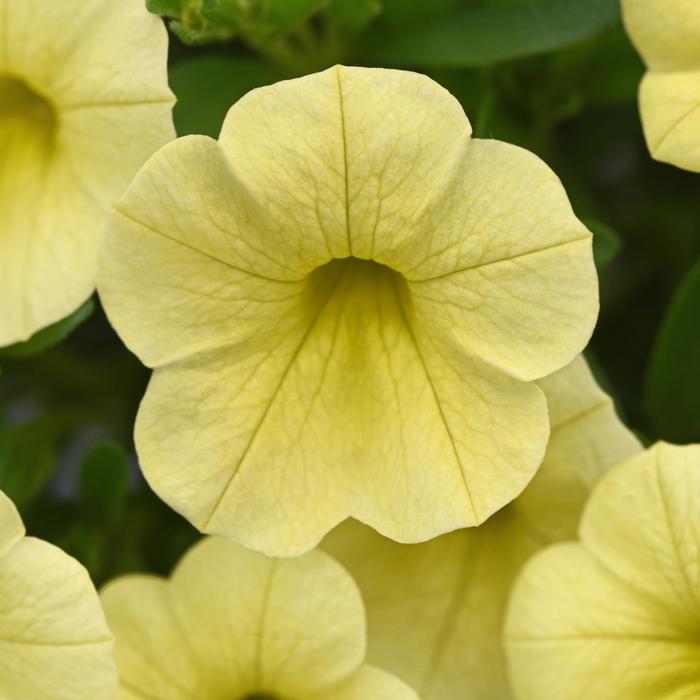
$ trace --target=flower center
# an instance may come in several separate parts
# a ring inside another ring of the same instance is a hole
[[[268,694],[258,693],[254,693],[245,696],[242,700],[278,700],[273,696]]]
[[[8,74],[0,74],[0,143],[6,163],[8,152],[28,159],[38,155],[48,155],[53,145],[57,122],[56,112],[50,102],[38,93],[22,80]]]
[[[364,260],[353,257],[334,259],[313,271],[309,277],[309,288],[314,296],[316,294],[354,297],[352,304],[359,312],[365,305],[370,309],[376,309],[376,300],[379,295],[390,297],[397,300],[408,290],[405,279],[400,273],[384,265],[371,260]]]
[[[25,82],[10,75],[0,73],[0,233],[5,235],[9,232],[23,232],[26,228],[29,214],[24,203],[28,201],[38,202],[43,193],[45,181],[54,150],[57,130],[57,114],[49,101],[30,88]]]

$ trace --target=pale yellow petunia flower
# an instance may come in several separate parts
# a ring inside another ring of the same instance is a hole
[[[0,491],[0,700],[112,700],[117,689],[117,676],[112,651],[113,644],[97,594],[86,571],[79,563],[57,548],[43,541],[25,536],[24,527],[15,505]]]
[[[221,538],[206,538],[189,550],[168,581],[154,576],[127,576],[108,584],[102,593],[103,605],[116,639],[115,650],[120,677],[120,700],[412,700],[418,700],[416,694],[402,682],[387,673],[365,664],[365,615],[359,591],[348,573],[327,555],[316,551],[297,559],[274,560]]]
[[[525,568],[514,589],[506,625],[506,642],[512,680],[519,700],[576,700],[583,697],[605,700],[690,700],[700,695],[700,445],[681,447],[660,443],[616,467],[598,485],[586,506],[579,531],[580,542],[556,545],[535,556]]]
[[[155,150],[174,137],[171,114],[174,98],[168,87],[166,74],[167,36],[161,21],[146,11],[143,0],[0,0],[0,346],[28,339],[37,330],[64,317],[80,305],[94,290],[98,240],[112,200],[121,194],[136,171]]]
[[[136,421],[136,443],[144,474],[157,493],[203,531],[224,535],[271,555],[294,555],[311,549],[335,524],[352,515],[398,541],[420,541],[459,527],[478,525],[522,490],[541,462],[550,428],[544,396],[533,380],[566,365],[587,342],[597,314],[597,281],[591,254],[591,235],[575,217],[558,178],[532,153],[498,141],[470,139],[471,128],[457,100],[427,77],[403,71],[339,67],[251,92],[230,109],[218,142],[206,137],[185,137],[165,147],[145,165],[120,202],[101,251],[100,294],[110,319],[128,346],[155,371]]]
[[[627,32],[647,65],[648,71],[642,81],[639,95],[641,116],[648,146],[655,159],[700,173],[700,2],[696,0],[622,0],[623,17]]]
[[[507,597],[519,569],[534,552],[549,544],[575,537],[579,515],[594,483],[606,469],[642,449],[637,440],[617,419],[611,399],[597,386],[582,356],[570,365],[539,383],[547,396],[552,422],[552,435],[542,467],[523,494],[480,527],[452,533],[423,544],[401,545],[382,537],[358,523],[342,524],[326,538],[322,546],[346,566],[360,585],[368,613],[368,659],[411,683],[426,700],[508,700],[513,697],[507,679],[501,632]]]

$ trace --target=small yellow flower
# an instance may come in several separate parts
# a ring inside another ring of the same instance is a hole
[[[623,18],[629,35],[649,69],[640,86],[640,108],[646,140],[654,158],[700,173],[700,3],[696,0],[673,0],[672,4],[665,0],[622,0]]]
[[[68,315],[92,293],[95,283],[98,240],[112,199],[120,195],[136,171],[154,151],[175,136],[170,112],[174,99],[168,87],[166,74],[167,36],[161,21],[146,11],[143,0],[0,0],[0,346],[27,339],[37,330]]]
[[[606,469],[642,449],[637,441],[616,417],[611,399],[597,386],[582,357],[540,383],[547,396],[552,422],[552,435],[542,467],[524,493],[479,528],[452,533],[423,544],[399,545],[354,522],[342,525],[329,535],[322,546],[347,567],[359,584],[368,609],[368,659],[411,683],[425,700],[507,700],[511,698],[500,637],[508,593],[522,564],[536,551],[551,543],[575,538],[579,515],[594,483]]]
[[[0,491],[0,698],[11,700],[110,700],[116,691],[117,677],[112,651],[112,641],[98,597],[86,571],[79,563],[57,548],[43,541],[25,536],[24,527],[15,505]]]
[[[218,142],[205,137],[184,137],[163,148],[144,167],[121,200],[102,249],[99,290],[108,315],[127,345],[155,371],[136,421],[136,442],[144,474],[158,494],[203,531],[223,535],[272,555],[308,552],[336,523],[352,515],[398,541],[417,541],[483,521],[522,490],[542,461],[549,427],[545,398],[533,380],[566,365],[587,342],[597,314],[597,282],[591,254],[591,235],[575,217],[557,177],[533,154],[499,141],[470,139],[471,128],[457,100],[425,76],[394,70],[339,67],[251,92],[230,110]]]
[[[524,569],[514,589],[506,623],[506,642],[511,676],[518,699],[525,700],[573,700],[586,697],[598,700],[645,700],[695,698],[700,696],[700,445],[681,447],[661,443],[616,467],[598,485],[586,506],[579,530],[580,542],[556,545],[535,556]]]
[[[108,584],[102,593],[103,606],[116,639],[115,652],[120,678],[121,698],[228,700],[418,700],[414,692],[393,676],[365,664],[365,616],[359,591],[347,572],[328,556],[316,550],[299,559],[273,560],[221,538],[206,538],[188,552],[168,581],[154,576],[127,576]]]

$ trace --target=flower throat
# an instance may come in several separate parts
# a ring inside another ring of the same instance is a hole
[[[52,144],[57,121],[55,110],[49,101],[34,90],[23,81],[7,74],[0,73],[0,142],[5,146],[10,146],[9,139],[13,137],[22,137],[29,140],[35,147],[50,148]],[[9,143],[4,143],[7,138]]]

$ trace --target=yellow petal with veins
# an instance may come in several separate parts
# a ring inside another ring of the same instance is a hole
[[[511,698],[501,641],[501,630],[508,593],[519,570],[530,555],[549,544],[575,537],[579,515],[594,484],[608,468],[640,450],[639,443],[617,418],[610,398],[597,386],[582,356],[565,368],[539,382],[546,395],[553,429],[544,462],[532,482],[519,497],[478,528],[451,533],[419,545],[401,545],[380,536],[368,528],[352,521],[340,526],[326,537],[322,546],[347,566],[360,585],[368,611],[368,660],[408,681],[425,700],[461,700],[466,696],[475,700],[507,700]]]
[[[116,674],[112,652],[112,640],[95,590],[86,571],[78,562],[47,542],[24,536],[24,528],[18,512],[7,496],[0,492],[0,700],[111,700],[116,690]]]
[[[590,233],[576,220],[558,178],[535,156],[505,143],[471,140],[471,128],[457,101],[433,81],[412,72],[340,67],[250,92],[230,109],[218,142],[204,137],[183,138],[161,149],[142,169],[120,202],[102,247],[99,291],[109,318],[128,346],[155,371],[137,418],[136,444],[144,474],[156,492],[203,531],[220,534],[274,556],[307,552],[337,523],[352,515],[395,540],[414,543],[460,527],[479,524],[521,492],[541,462],[550,430],[544,396],[534,381],[568,363],[588,340],[599,307]]]
[[[663,0],[622,0],[624,24],[631,39],[648,67],[648,71],[640,86],[640,110],[647,143],[654,158],[691,171],[700,172],[700,4],[694,0],[675,0],[672,7]]]
[[[295,559],[275,560],[253,552],[222,538],[209,538],[195,545],[183,558],[169,581],[150,576],[127,576],[109,583],[102,592],[103,604],[116,639],[116,652],[122,698],[145,697],[155,700],[186,700],[194,697],[243,699],[256,697],[293,698],[300,700],[363,700],[368,697],[384,697],[399,700],[417,700],[412,691],[392,676],[363,664],[365,649],[365,615],[359,591],[347,572],[327,555],[316,551]]]
[[[700,517],[696,506],[700,499],[700,445],[680,447],[660,443],[614,468],[597,486],[586,507],[580,527],[580,542],[558,545],[542,551],[527,564],[514,589],[504,632],[511,675],[518,699],[563,700],[581,698],[653,700],[661,697],[676,700],[697,697],[700,692],[700,648],[696,640],[700,623]]]
[[[154,151],[175,136],[170,113],[174,98],[168,87],[166,71],[167,35],[161,21],[147,12],[142,0],[63,0],[59,2],[0,0],[0,243],[0,346],[24,340],[40,329],[64,317],[80,305],[94,290],[99,236],[107,220],[111,201],[120,195],[137,170]]]

